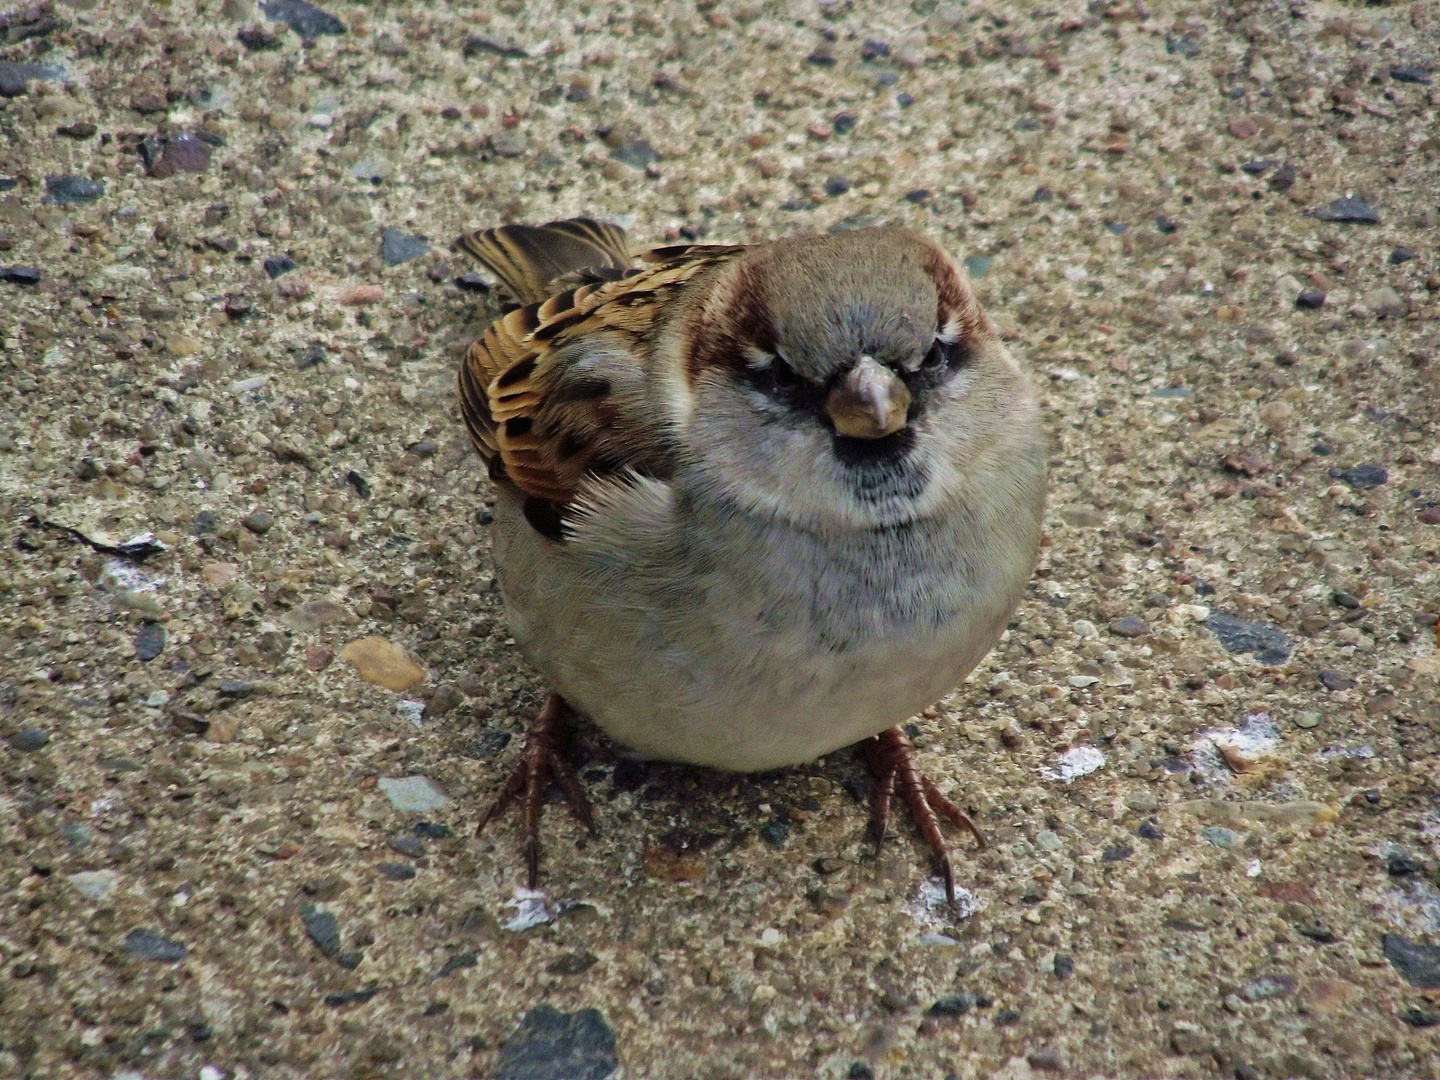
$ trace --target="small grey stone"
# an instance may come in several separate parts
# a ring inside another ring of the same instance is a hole
[[[334,959],[340,955],[341,939],[338,921],[333,914],[320,910],[309,904],[304,904],[300,909],[300,915],[307,934],[324,956]]]
[[[1130,638],[1138,638],[1151,632],[1149,626],[1141,619],[1132,616],[1113,620],[1109,625],[1110,631],[1119,636]]]
[[[492,1080],[604,1080],[618,1068],[615,1035],[598,1009],[589,1008],[573,1013],[564,1013],[547,1004],[541,1004],[527,1013],[515,1032],[501,1049]]]
[[[412,858],[422,858],[426,853],[425,846],[418,837],[401,834],[388,838],[387,843],[392,850]]]
[[[388,266],[398,265],[419,257],[429,251],[429,240],[423,236],[406,234],[392,228],[383,228],[382,235],[381,256],[384,263]]]
[[[1362,464],[1345,470],[1331,469],[1330,476],[1343,482],[1356,491],[1365,490],[1383,485],[1388,481],[1388,469],[1374,464]]]
[[[292,270],[297,269],[297,264],[287,256],[281,255],[267,257],[263,262],[263,268],[268,277],[273,280]]]
[[[1382,946],[1387,958],[1404,979],[1412,985],[1424,989],[1440,989],[1440,946],[1414,942],[1395,934],[1385,934],[1382,938]]]
[[[1207,826],[1201,830],[1201,834],[1207,841],[1216,846],[1227,849],[1233,848],[1240,838],[1240,834],[1222,826]]]
[[[106,899],[114,889],[118,881],[118,875],[114,870],[103,869],[95,871],[83,871],[70,874],[66,877],[71,883],[85,898],[95,902],[100,902]]]
[[[646,139],[634,139],[623,142],[612,151],[612,157],[625,164],[640,168],[659,161],[659,156]]]
[[[1332,201],[1329,205],[1315,212],[1315,216],[1321,220],[1342,223],[1356,223],[1377,224],[1381,221],[1378,211],[1370,204],[1364,200],[1353,196],[1345,196]]]
[[[426,777],[417,775],[407,777],[379,779],[378,785],[394,809],[404,812],[425,813],[448,805],[451,800]]]
[[[528,148],[524,137],[512,130],[506,129],[491,136],[490,141],[491,149],[498,155],[502,157],[517,157],[523,155]]]
[[[313,39],[325,35],[340,35],[346,33],[346,27],[337,17],[305,0],[260,0],[260,8],[271,21],[285,22],[303,39]]]
[[[255,509],[242,520],[241,524],[252,533],[261,534],[268,532],[275,522],[275,515],[267,509]]]
[[[57,205],[83,205],[93,202],[104,194],[105,185],[103,180],[95,180],[74,175],[55,177],[45,177],[46,194],[41,201],[46,204]]]
[[[413,879],[416,875],[416,868],[409,863],[385,862],[379,864],[378,868],[382,876],[390,880],[400,881]]]
[[[1261,664],[1271,666],[1282,663],[1288,659],[1294,647],[1293,641],[1282,631],[1275,627],[1262,624],[1252,623],[1221,612],[1213,612],[1203,625],[1215,635],[1228,652],[1251,652]]]
[[[134,644],[136,655],[141,661],[148,662],[154,659],[163,651],[166,641],[166,633],[164,627],[157,623],[150,623],[143,627],[135,637]]]
[[[176,962],[185,958],[188,949],[183,944],[171,941],[148,929],[138,928],[130,932],[121,946],[122,951],[140,959]]]
[[[28,728],[11,735],[7,740],[12,749],[20,753],[29,753],[39,750],[48,744],[51,738],[50,733],[40,729]]]
[[[11,284],[28,285],[35,285],[39,283],[43,275],[39,268],[14,265],[10,266],[0,267],[0,280]]]

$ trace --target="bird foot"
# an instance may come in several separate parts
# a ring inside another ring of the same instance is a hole
[[[524,849],[528,873],[528,888],[537,887],[540,850],[539,825],[545,791],[550,780],[558,781],[573,815],[593,834],[597,832],[590,804],[575,773],[561,756],[568,722],[573,714],[570,707],[560,696],[551,693],[529,727],[519,761],[504,782],[480,820],[476,830],[477,836],[491,820],[499,816],[515,797],[523,795],[522,810],[526,837]]]
[[[931,781],[916,768],[914,747],[901,727],[895,726],[861,742],[859,747],[877,781],[872,793],[872,830],[878,850],[887,833],[891,799],[897,792],[907,805],[916,824],[935,856],[942,872],[948,903],[955,905],[954,874],[948,850],[939,822],[940,815],[969,830],[975,837],[980,848],[985,847],[985,839],[980,829],[971,817],[945,797]]]

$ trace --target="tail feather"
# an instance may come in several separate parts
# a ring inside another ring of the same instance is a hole
[[[495,275],[521,305],[546,300],[555,291],[551,285],[558,279],[586,270],[628,268],[632,261],[624,230],[614,225],[587,218],[577,218],[535,226],[512,224],[470,233],[457,240],[459,246],[477,259]]]

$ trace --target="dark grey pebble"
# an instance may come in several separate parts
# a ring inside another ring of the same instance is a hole
[[[1332,594],[1332,602],[1336,605],[1343,608],[1354,610],[1360,608],[1360,600],[1352,594],[1338,591]]]
[[[904,196],[905,200],[913,204],[920,204],[926,202],[931,196],[931,192],[927,189],[913,189]]]
[[[1138,827],[1136,832],[1139,837],[1153,841],[1159,841],[1164,839],[1164,834],[1153,821],[1148,821],[1143,823]]]
[[[1129,858],[1133,853],[1133,849],[1125,845],[1113,845],[1105,850],[1102,854],[1102,862],[1115,862],[1122,861]]]
[[[268,19],[286,23],[303,39],[312,39],[325,35],[340,35],[346,33],[346,27],[337,17],[305,0],[261,0],[260,7]]]
[[[846,1080],[875,1080],[875,1075],[873,1069],[868,1062],[861,1060],[854,1061],[846,1074]]]
[[[1376,208],[1363,199],[1351,196],[1345,196],[1332,201],[1329,205],[1315,212],[1315,216],[1321,220],[1342,223],[1354,223],[1379,224],[1380,216]]]
[[[417,836],[427,839],[437,840],[453,838],[454,832],[444,824],[428,822],[419,822],[412,826],[412,830]]]
[[[827,196],[835,197],[847,193],[851,186],[848,180],[838,176],[829,178],[825,183],[824,190]]]
[[[646,139],[635,139],[623,142],[612,150],[612,157],[623,163],[637,168],[641,168],[659,161],[660,156]]]
[[[356,471],[352,469],[347,471],[345,478],[346,482],[364,499],[369,499],[372,491],[371,486],[367,480],[360,474]]]
[[[39,729],[29,728],[20,731],[10,736],[7,741],[12,749],[20,753],[30,753],[41,749],[50,742],[51,736],[49,732]]]
[[[1424,989],[1440,989],[1440,947],[1411,941],[1399,935],[1386,933],[1382,938],[1382,944],[1385,954],[1395,968],[1411,985]]]
[[[763,840],[774,847],[781,847],[789,837],[790,830],[788,824],[779,818],[774,818],[758,831]]]
[[[155,659],[163,651],[166,641],[166,633],[164,627],[157,623],[150,623],[143,627],[135,637],[134,644],[136,655],[141,661],[147,662]]]
[[[1412,260],[1416,257],[1415,252],[1411,249],[1403,247],[1398,247],[1391,252],[1388,262],[1392,265],[1399,265]]]
[[[1326,295],[1324,291],[1315,289],[1301,291],[1297,296],[1295,302],[1296,308],[1304,310],[1319,310],[1324,306]]]
[[[360,1004],[370,1001],[379,991],[379,987],[371,987],[365,989],[354,991],[335,993],[327,995],[323,999],[325,1004],[332,1007],[341,1007],[352,1004]]]
[[[598,1009],[589,1008],[573,1013],[564,1013],[547,1004],[541,1004],[527,1013],[500,1051],[491,1080],[603,1080],[618,1069],[615,1035]]]
[[[1274,159],[1255,159],[1242,164],[1241,168],[1246,174],[1258,176],[1262,174],[1277,163]]]
[[[416,868],[410,863],[385,862],[377,865],[381,875],[390,880],[400,881],[413,879],[416,875]]]
[[[1320,944],[1331,944],[1338,940],[1337,935],[1328,927],[1319,923],[1307,923],[1296,927],[1300,934]]]
[[[1161,233],[1166,235],[1175,233],[1178,229],[1178,224],[1164,215],[1157,215],[1155,222],[1157,230]]]
[[[1417,1006],[1409,1006],[1398,1015],[1404,1023],[1416,1028],[1427,1028],[1440,1026],[1440,1012],[1427,1010]]]
[[[187,956],[186,946],[180,943],[174,942],[148,929],[138,928],[130,932],[121,946],[122,951],[140,959],[174,962],[182,960]]]
[[[263,262],[263,268],[268,277],[273,280],[297,268],[297,264],[287,256],[281,255],[267,257]]]
[[[1201,52],[1201,44],[1198,32],[1192,31],[1183,35],[1166,35],[1166,54],[1179,56],[1185,59],[1196,58]]]
[[[1415,84],[1428,85],[1432,82],[1431,73],[1429,69],[1416,65],[1399,65],[1391,68],[1390,73],[1392,79],[1396,81]]]
[[[530,55],[527,50],[512,41],[504,41],[489,35],[480,34],[467,37],[462,47],[462,55],[470,57],[482,52],[488,52],[508,58],[526,58]]]
[[[255,685],[249,681],[229,679],[220,681],[217,690],[220,697],[232,701],[245,699],[255,694],[257,689]]]
[[[466,752],[469,757],[476,760],[489,760],[501,753],[511,740],[511,733],[502,731],[491,731],[481,735],[470,742]]]
[[[0,280],[13,284],[28,285],[34,285],[40,282],[42,275],[40,269],[34,267],[14,266],[0,267]]]
[[[0,61],[0,98],[14,98],[26,93],[26,81],[31,79],[52,80],[60,77],[62,71],[54,66],[6,61]]]
[[[387,844],[392,850],[412,858],[421,858],[427,853],[423,843],[417,836],[398,835],[387,838]]]
[[[307,934],[323,955],[333,959],[339,955],[341,946],[341,937],[338,921],[333,914],[316,909],[312,904],[303,904],[300,909],[300,915]]]
[[[1054,201],[1054,195],[1052,191],[1044,186],[1037,187],[1030,200],[1033,203],[1047,203]]]
[[[1129,227],[1128,223],[1116,221],[1106,223],[1106,230],[1115,235],[1122,235],[1129,231]]]
[[[273,527],[275,520],[274,512],[264,509],[256,509],[246,516],[241,523],[248,531],[257,534],[263,534],[267,532]]]
[[[1268,182],[1268,187],[1273,191],[1281,193],[1288,191],[1294,184],[1297,177],[1297,170],[1293,163],[1286,162],[1271,176]]]
[[[217,515],[211,510],[201,510],[196,516],[192,524],[191,531],[193,535],[199,536],[215,532],[219,523]]]
[[[1392,876],[1406,876],[1419,873],[1423,870],[1423,864],[1412,856],[1403,851],[1392,851],[1387,855],[1386,864],[1387,873]]]
[[[835,133],[842,135],[847,134],[855,128],[857,121],[856,117],[852,114],[847,112],[841,112],[834,117],[832,123],[832,128]]]
[[[459,276],[455,280],[456,286],[463,291],[481,294],[488,294],[490,290],[490,284],[478,274],[470,272]]]
[[[315,346],[310,349],[295,363],[298,370],[307,370],[324,362],[326,356],[324,348],[320,346]]]
[[[914,103],[915,99],[911,94],[902,91],[896,95],[896,103],[903,109],[907,108]],[[1022,118],[1022,121],[1028,121],[1028,118]]]
[[[383,261],[388,267],[410,261],[423,255],[429,250],[429,242],[427,238],[419,235],[409,235],[392,228],[383,228],[382,233],[381,255]]]
[[[581,974],[598,962],[598,958],[594,953],[583,949],[578,951],[564,954],[547,964],[545,970],[551,974],[570,976]]]
[[[1131,616],[1114,620],[1109,625],[1110,631],[1119,636],[1129,638],[1136,638],[1144,636],[1150,632],[1149,625],[1137,617]]]
[[[94,123],[86,121],[80,121],[56,128],[56,134],[63,137],[81,140],[93,137],[97,132],[97,127]]]
[[[1074,968],[1074,961],[1072,957],[1064,954],[1056,954],[1053,963],[1053,971],[1056,977],[1063,980],[1073,974]]]
[[[474,950],[454,955],[448,959],[437,973],[434,978],[443,978],[459,970],[474,968],[478,965],[478,954]]]
[[[862,61],[869,61],[890,56],[891,48],[886,41],[874,39],[867,39],[861,45],[860,54]]]
[[[1018,1022],[1021,1018],[1021,1014],[1018,1010],[1012,1009],[1004,1009],[997,1013],[994,1019],[995,1026],[1000,1027],[1009,1026]]]
[[[1335,691],[1349,689],[1357,685],[1357,680],[1342,673],[1326,669],[1318,672],[1317,678],[1325,689]]]
[[[105,193],[104,181],[77,176],[68,176],[54,177],[47,176],[45,180],[46,194],[41,201],[46,204],[57,205],[83,205],[93,202]]]
[[[262,51],[278,49],[282,44],[282,35],[270,33],[259,27],[246,27],[240,29],[235,36],[249,51]]]
[[[895,84],[898,80],[898,76],[896,72],[889,70],[882,70],[877,73],[875,77],[875,84],[879,87],[887,87]]]
[[[832,47],[827,43],[821,43],[806,58],[808,62],[814,65],[825,67],[833,66],[836,61]]]
[[[1388,480],[1388,470],[1384,467],[1372,464],[1362,464],[1345,470],[1331,469],[1328,474],[1333,478],[1340,480],[1355,490],[1364,490],[1384,485]]]
[[[1217,637],[1226,650],[1233,653],[1251,653],[1263,665],[1271,666],[1286,662],[1295,646],[1289,636],[1276,627],[1247,621],[1221,612],[1213,612],[1203,625]]]

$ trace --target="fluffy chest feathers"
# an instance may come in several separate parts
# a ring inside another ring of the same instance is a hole
[[[1033,547],[1013,554],[993,508],[895,528],[824,537],[741,512],[726,502],[696,501],[671,482],[642,481],[606,486],[564,545],[538,540],[513,497],[497,505],[497,554],[512,627],[527,656],[566,697],[625,745],[647,755],[735,769],[763,769],[806,761],[904,720],[951,689],[993,645],[1003,628],[1029,570]]]

